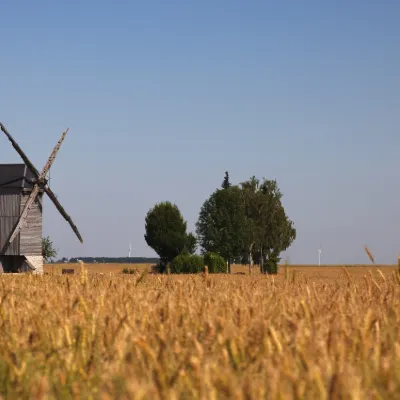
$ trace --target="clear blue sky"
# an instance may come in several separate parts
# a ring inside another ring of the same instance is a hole
[[[368,262],[362,246],[368,244],[379,263],[395,263],[400,251],[400,3],[396,1],[226,1],[73,1],[55,2],[39,1],[0,1],[0,118],[38,168],[42,168],[59,136],[67,126],[70,130],[52,169],[52,188],[85,237],[83,246],[49,200],[45,200],[44,233],[53,238],[61,256],[126,256],[130,238],[136,256],[154,256],[144,239],[144,221],[147,211],[160,200],[177,202],[192,231],[202,203],[222,181],[225,169],[229,171],[232,182],[240,182],[252,176],[276,178],[284,196],[284,204],[297,229],[297,240],[284,255],[293,263],[317,263],[317,247],[322,244],[324,263]],[[0,138],[0,159],[2,163],[21,161],[5,137]]]

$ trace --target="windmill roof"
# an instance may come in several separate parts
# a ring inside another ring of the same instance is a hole
[[[0,189],[6,188],[9,189],[9,188],[28,189],[32,188],[32,184],[30,183],[34,178],[33,174],[28,167],[24,164],[0,164]]]

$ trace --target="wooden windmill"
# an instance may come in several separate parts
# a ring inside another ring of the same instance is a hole
[[[43,195],[45,192],[72,228],[82,244],[83,240],[77,228],[58,200],[56,196],[48,185],[47,174],[69,129],[64,132],[55,147],[42,171],[38,171],[1,122],[0,127],[24,162],[24,164],[0,164],[0,262],[4,272],[28,272],[43,273],[42,242],[42,213]]]

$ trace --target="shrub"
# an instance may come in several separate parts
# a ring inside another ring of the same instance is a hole
[[[192,273],[199,273],[204,271],[205,263],[204,264],[204,259],[202,256],[194,254],[193,254],[191,255],[190,256],[190,262]]]
[[[190,255],[186,253],[183,253],[174,258],[171,263],[170,268],[171,273],[177,273],[175,274],[186,273],[198,273],[204,271],[204,260],[202,256],[196,255]]]
[[[123,274],[135,274],[137,271],[134,269],[132,269],[124,268],[122,271]]]
[[[274,254],[271,254],[267,260],[265,262],[263,267],[264,271],[263,272],[271,275],[273,274],[277,274],[278,272],[278,264],[281,258]]]
[[[211,252],[207,252],[204,256],[204,262],[206,266],[207,264],[209,273],[226,273],[226,263],[225,261],[219,254]]]
[[[185,253],[182,253],[175,257],[172,261],[170,265],[170,269],[171,273],[178,273],[176,274],[184,273],[188,273],[190,255]]]

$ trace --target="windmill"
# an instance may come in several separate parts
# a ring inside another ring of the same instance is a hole
[[[0,261],[5,272],[11,272],[32,271],[38,273],[43,272],[42,243],[42,199],[45,192],[63,217],[68,222],[82,244],[83,240],[77,228],[58,200],[57,197],[48,185],[47,175],[64,140],[69,129],[62,133],[61,137],[56,145],[43,169],[39,172],[6,129],[1,122],[0,127],[24,162],[24,164],[0,164]]]
[[[321,266],[321,265],[322,249],[320,248],[318,248],[318,265]]]

